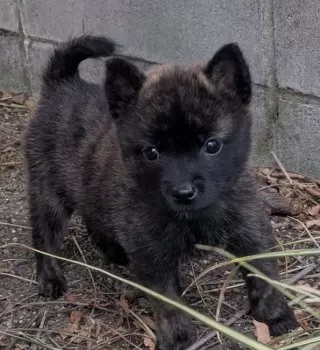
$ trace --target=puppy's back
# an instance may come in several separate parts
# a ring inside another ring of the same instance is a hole
[[[78,66],[83,59],[101,56],[108,56],[114,52],[115,44],[108,39],[101,37],[82,36],[65,44],[55,50],[43,74],[43,82],[39,104],[29,124],[25,137],[25,153],[29,175],[33,190],[37,191],[41,188],[50,188],[70,196],[70,201],[74,201],[74,197],[81,187],[87,169],[88,157],[92,157],[102,140],[108,141],[110,132],[112,134],[113,127],[109,113],[108,105],[104,91],[100,86],[88,83],[80,78],[78,71]]]

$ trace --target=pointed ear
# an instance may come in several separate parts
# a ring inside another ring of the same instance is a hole
[[[137,97],[145,78],[144,74],[135,66],[123,58],[113,58],[106,61],[106,72],[105,89],[111,113],[114,118],[121,118],[125,113],[129,106],[133,104]]]
[[[249,104],[251,100],[251,79],[248,65],[238,45],[234,43],[232,43],[222,47],[208,63],[204,71],[208,78],[221,93],[231,98],[235,98],[245,105]]]

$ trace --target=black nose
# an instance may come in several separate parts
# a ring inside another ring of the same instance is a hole
[[[194,186],[190,183],[183,183],[185,184],[181,184],[175,187],[174,188],[172,192],[172,196],[176,202],[189,202],[193,200],[196,196],[197,194],[197,190],[195,186]]]

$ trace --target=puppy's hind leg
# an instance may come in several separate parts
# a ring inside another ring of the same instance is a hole
[[[100,251],[103,255],[107,263],[112,263],[124,266],[128,264],[129,262],[127,255],[124,250],[122,246],[113,238],[108,233],[110,230],[110,228],[106,228],[105,229],[103,225],[99,225],[99,218],[92,219],[85,216],[84,220],[89,234],[94,244]]]
[[[56,194],[52,193],[44,195],[40,195],[35,193],[30,193],[30,216],[32,228],[32,238],[34,248],[49,253],[56,255],[60,253],[63,242],[63,237],[72,211],[65,206],[60,198]],[[39,287],[39,291],[41,295],[57,298],[63,294],[66,290],[66,281],[57,259],[49,257],[39,253],[34,254],[36,258],[37,276]]]

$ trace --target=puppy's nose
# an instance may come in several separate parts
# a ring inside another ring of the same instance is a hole
[[[180,202],[189,202],[193,200],[196,196],[197,194],[197,190],[195,186],[194,186],[190,183],[182,183],[184,184],[177,185],[177,186],[173,188],[172,195],[175,201]]]

